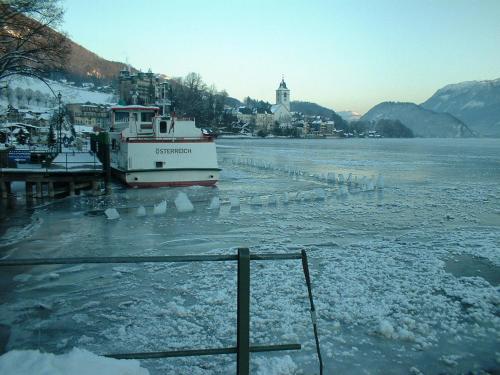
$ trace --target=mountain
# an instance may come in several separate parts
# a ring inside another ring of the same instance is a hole
[[[448,85],[440,89],[431,97],[420,105],[424,108],[438,112],[446,112],[451,114],[467,124],[475,132],[482,136],[500,136],[500,79],[495,80],[475,81],[471,81]]]
[[[413,103],[389,102],[383,102],[370,109],[365,115],[361,117],[361,121],[377,121],[382,119],[399,120],[407,127],[418,137],[436,137],[440,138],[453,137],[469,137],[474,135],[468,127],[461,121],[455,117],[447,113],[438,113],[424,108]]]
[[[69,60],[66,69],[67,70],[66,75],[68,79],[76,81],[93,82],[98,82],[101,84],[109,84],[118,77],[119,73],[126,65],[125,63],[107,60],[90,51],[68,38],[66,38],[70,48]],[[137,71],[133,67],[131,71]]]
[[[337,112],[344,120],[348,122],[355,121],[359,120],[362,116],[362,115],[354,111],[340,111],[338,112]]]
[[[338,129],[347,129],[347,122],[339,115],[333,110],[319,105],[315,103],[299,101],[290,101],[290,108],[292,112],[300,112],[305,115],[312,116],[318,116],[327,117],[333,119],[335,123],[335,127]]]

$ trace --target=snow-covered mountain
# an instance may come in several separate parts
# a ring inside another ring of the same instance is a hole
[[[337,112],[344,120],[348,122],[360,120],[359,119],[363,116],[357,112],[353,111],[341,111]]]
[[[482,136],[500,136],[500,79],[495,80],[475,81],[471,81],[448,85],[440,89],[430,98],[420,105],[435,112],[448,112],[464,122],[474,131]]]
[[[389,102],[384,102],[375,106],[361,117],[361,121],[375,121],[383,119],[398,120],[402,122],[405,126],[412,130],[416,137],[468,137],[474,135],[468,127],[462,121],[447,113],[438,113],[421,107],[413,103]]]

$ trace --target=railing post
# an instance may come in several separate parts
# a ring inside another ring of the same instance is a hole
[[[250,351],[249,353],[250,345],[250,254],[248,248],[238,248],[238,255],[237,288],[237,375],[249,375]]]

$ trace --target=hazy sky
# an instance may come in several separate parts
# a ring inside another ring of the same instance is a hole
[[[241,100],[246,96],[274,102],[275,92],[283,73],[293,100],[311,101],[338,110],[366,111],[379,102],[388,100],[422,102],[444,85],[462,81],[500,78],[500,0],[360,0],[330,1],[308,0],[298,1],[256,0],[252,1],[184,0],[64,0],[65,22],[62,27],[74,41],[107,59],[129,62],[133,67],[174,76],[183,76],[192,71],[199,73],[205,81]]]

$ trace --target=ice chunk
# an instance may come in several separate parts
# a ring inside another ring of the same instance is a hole
[[[321,200],[327,199],[326,198],[326,193],[324,189],[318,188],[316,190],[315,188],[313,192],[314,196],[314,199]]]
[[[164,200],[159,203],[160,204],[154,205],[153,214],[156,215],[164,215],[166,212],[167,208],[167,204],[166,200]]]
[[[211,210],[216,210],[220,208],[220,201],[219,197],[213,197],[209,205],[208,209]]]
[[[327,182],[330,183],[335,184],[336,180],[336,174],[333,172],[329,172],[327,175]]]
[[[195,209],[193,205],[186,194],[183,192],[179,192],[174,202],[177,209],[179,213],[191,212]]]
[[[258,206],[262,205],[262,200],[260,196],[254,196],[250,201],[250,205],[257,206]]]
[[[367,183],[366,188],[367,191],[371,191],[375,190],[375,186],[373,180],[374,179],[369,179]]]
[[[141,205],[141,206],[138,207],[137,212],[137,216],[140,217],[146,216],[146,211],[145,207]]]
[[[289,194],[288,192],[284,192],[283,197],[283,202],[284,204],[288,204],[289,202]]]
[[[346,184],[349,184],[347,185],[351,184],[352,180],[352,173],[349,173],[349,174],[346,180]]]
[[[379,173],[376,183],[376,187],[379,189],[383,189],[384,187],[384,179],[382,175],[380,174]]]
[[[276,205],[277,204],[277,200],[276,196],[270,195],[268,198],[268,206]]]
[[[108,220],[114,220],[120,218],[120,214],[118,212],[115,208],[109,208],[104,211],[106,212],[104,212]]]
[[[380,334],[387,338],[392,338],[394,334],[394,328],[390,322],[386,320],[382,320],[379,324],[379,328],[378,330]]]
[[[236,208],[240,206],[240,201],[239,197],[230,197],[229,199],[231,207],[234,208]]]
[[[342,185],[339,189],[338,193],[341,197],[345,197],[349,194],[348,193],[347,187],[343,186]]]

